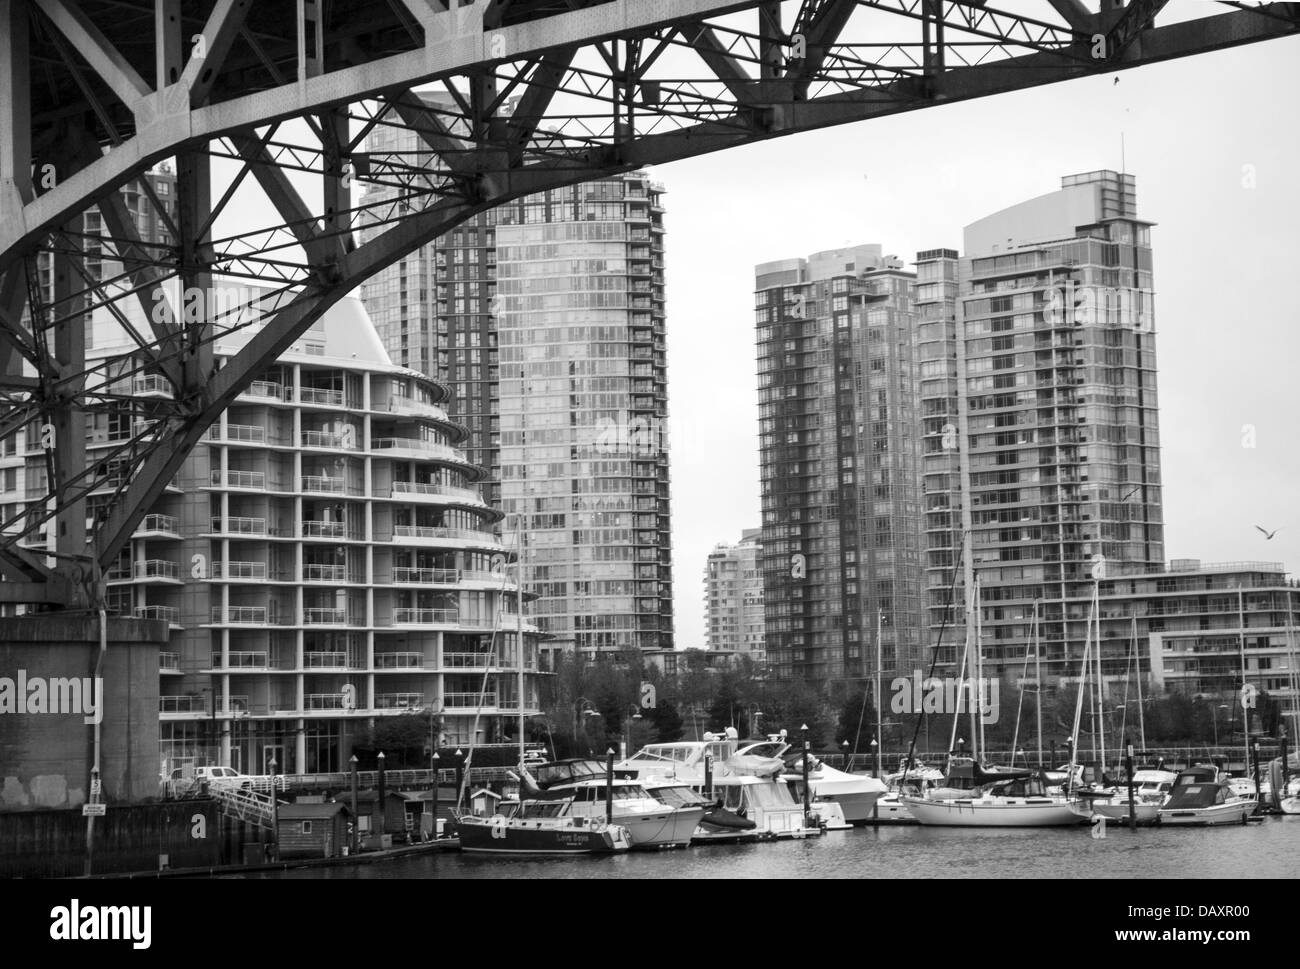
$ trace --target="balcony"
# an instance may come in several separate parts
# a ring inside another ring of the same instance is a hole
[[[268,609],[264,606],[238,606],[222,607],[218,606],[211,609],[211,622],[217,624],[238,624],[261,625],[267,624]]]
[[[469,463],[463,452],[443,443],[416,438],[397,438],[377,438],[372,443],[372,451],[392,450],[412,452],[418,455],[425,455],[465,463]]]
[[[134,618],[140,619],[165,621],[172,626],[179,626],[180,610],[176,607],[157,605],[135,607],[133,614]]]
[[[374,669],[379,670],[396,670],[423,669],[424,655],[418,652],[385,652],[374,654]]]
[[[133,538],[148,537],[166,537],[179,539],[181,537],[178,532],[178,520],[175,516],[160,514],[151,514],[144,517],[133,534]]]
[[[239,399],[246,399],[280,401],[286,399],[284,386],[279,383],[258,380],[251,383],[239,394]]]
[[[180,666],[180,653],[173,651],[159,651],[159,669],[160,673],[180,674]]]
[[[472,711],[478,709],[481,701],[483,708],[497,707],[497,693],[482,694],[475,692],[473,693],[446,693],[443,698],[443,711]]]
[[[133,578],[137,581],[160,581],[180,583],[180,567],[177,563],[166,560],[151,559],[151,560],[133,562]]]
[[[211,426],[205,434],[204,439],[208,441],[221,442],[248,443],[264,444],[266,440],[266,427],[257,425],[227,424],[224,428],[218,425]]]
[[[345,403],[344,391],[333,389],[324,389],[305,387],[300,387],[298,393],[299,402],[335,407],[343,407]]]
[[[132,382],[132,392],[136,396],[173,398],[173,389],[171,384],[164,376],[152,374],[137,375]]]
[[[347,569],[346,565],[330,564],[305,564],[303,568],[303,574],[302,578],[304,582],[314,582],[341,583],[347,581]]]
[[[433,403],[404,397],[391,397],[386,405],[387,412],[423,416],[446,419],[446,415],[443,408]]]
[[[303,520],[302,525],[302,534],[304,538],[346,538],[346,524],[341,522],[314,520]]]
[[[329,693],[327,694],[305,694],[304,699],[304,709],[308,711],[344,710],[342,693]]]
[[[425,705],[424,695],[420,693],[402,693],[378,693],[375,697],[375,709],[413,709]]]
[[[228,653],[224,664],[222,653],[214,650],[211,655],[211,668],[218,670],[264,671],[271,669],[268,651],[232,651]]]
[[[392,625],[427,625],[431,624],[454,625],[458,623],[458,609],[451,609],[398,608],[394,610]]]
[[[320,607],[310,607],[303,610],[303,621],[305,625],[346,625],[351,624],[347,609]]]
[[[484,502],[477,490],[438,483],[422,482],[396,481],[392,483],[390,494],[395,499],[407,496],[432,496],[442,498],[456,498],[480,505]]]
[[[218,534],[233,534],[265,537],[267,533],[267,522],[265,518],[234,517],[225,518],[215,517],[211,519],[211,532]]]
[[[493,658],[490,653],[460,652],[444,652],[443,657],[443,667],[449,669],[474,669],[481,670],[490,667],[496,670],[500,668],[500,661],[490,662]]]
[[[191,713],[208,714],[206,696],[181,696],[159,695],[159,713]]]
[[[393,540],[416,538],[417,539],[451,539],[481,542],[486,545],[499,546],[499,540],[489,532],[473,529],[466,529],[404,525],[394,525]]]
[[[332,494],[343,494],[347,492],[347,486],[346,479],[342,477],[333,477],[325,475],[304,475],[301,479],[301,491],[305,493]]]
[[[345,652],[329,652],[317,651],[315,652],[305,652],[304,657],[304,664],[306,669],[313,670],[347,670],[347,657]]]
[[[329,431],[309,430],[303,430],[300,436],[301,447],[354,450],[358,448],[355,432],[346,434]]]
[[[254,471],[229,470],[224,472],[220,471],[213,471],[211,475],[211,486],[251,490],[266,491],[266,472]]]
[[[454,569],[422,568],[394,566],[392,570],[392,584],[446,585],[455,585],[459,580],[461,571]],[[490,578],[492,573],[486,573]]]
[[[267,576],[267,566],[264,562],[248,561],[213,561],[211,568],[212,579],[242,580],[265,580]]]

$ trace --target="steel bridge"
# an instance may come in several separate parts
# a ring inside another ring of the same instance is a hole
[[[770,138],[1293,35],[1300,26],[1300,3],[1231,4],[1048,0],[269,0],[0,0],[0,444],[24,427],[29,467],[42,468],[19,511],[0,523],[0,601],[40,608],[87,608],[103,602],[103,576],[209,424],[333,304],[364,280],[482,210],[524,195]],[[124,426],[106,455],[87,463],[87,417],[109,408]],[[386,126],[415,132],[421,152],[368,152],[367,136]],[[131,344],[108,353],[86,346],[94,319],[113,320]],[[164,201],[143,175],[165,161],[175,169],[175,196]],[[260,287],[241,307],[220,307],[203,295],[240,284]],[[238,330],[244,345],[219,367],[213,345]],[[140,232],[145,215],[163,226],[159,237]]]

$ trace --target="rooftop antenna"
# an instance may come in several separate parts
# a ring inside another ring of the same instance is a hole
[[[1124,132],[1121,130],[1121,175],[1126,174],[1125,145]]]

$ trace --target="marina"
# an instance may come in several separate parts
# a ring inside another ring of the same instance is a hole
[[[868,827],[829,833],[821,838],[760,844],[713,845],[662,852],[627,852],[609,856],[556,859],[522,858],[484,858],[452,852],[395,859],[383,865],[254,873],[237,876],[242,878],[379,879],[412,878],[477,879],[557,878],[570,879],[772,879],[779,878],[860,879],[965,878],[998,879],[1083,878],[1128,879],[1175,878],[1185,879],[1300,878],[1300,858],[1294,850],[1300,819],[1275,815],[1257,823],[1216,828],[1140,827],[1134,831],[1109,827],[1104,838],[1091,837],[1085,828],[942,828],[911,825]]]

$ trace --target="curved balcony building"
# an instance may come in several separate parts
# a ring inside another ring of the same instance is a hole
[[[461,449],[467,431],[446,412],[447,386],[390,362],[358,300],[344,300],[235,400],[195,450],[109,574],[111,607],[119,613],[169,619],[173,631],[160,676],[161,753],[168,771],[187,762],[229,764],[247,773],[262,773],[273,756],[281,772],[341,771],[380,719],[434,713],[446,744],[470,743],[477,713],[482,743],[513,737],[517,715],[537,714],[538,629],[520,614],[516,567],[493,529],[503,516],[479,494],[484,473]],[[91,449],[120,441],[148,405],[137,392],[128,422],[107,413],[94,415]],[[238,349],[233,340],[217,345],[218,359]]]

